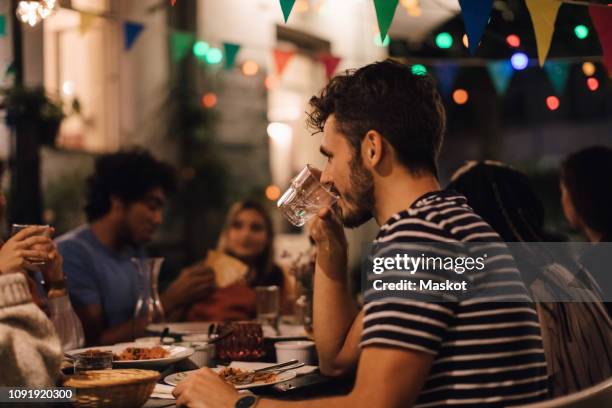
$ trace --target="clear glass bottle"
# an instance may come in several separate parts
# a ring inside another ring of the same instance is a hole
[[[137,325],[143,329],[149,324],[154,323],[162,323],[165,319],[164,311],[159,297],[158,288],[158,280],[160,271],[164,258],[158,257],[152,258],[131,258],[139,272],[141,279],[140,295],[135,308],[134,319]]]

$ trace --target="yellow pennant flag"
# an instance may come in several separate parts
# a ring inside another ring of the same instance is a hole
[[[555,26],[555,23],[559,8],[563,4],[559,1],[553,0],[526,0],[526,4],[531,16],[536,39],[538,55],[539,65],[543,66],[549,51]]]
[[[80,22],[79,31],[81,35],[83,35],[87,33],[94,21],[96,17],[95,15],[87,13],[81,12],[80,15]]]

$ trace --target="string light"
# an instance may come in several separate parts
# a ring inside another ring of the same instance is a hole
[[[454,102],[459,105],[463,105],[468,102],[469,96],[468,92],[464,89],[456,89],[453,93],[452,97]]]
[[[293,132],[291,127],[287,124],[279,122],[273,122],[268,125],[267,130],[268,136],[272,139],[278,141],[285,140],[291,137]]]
[[[295,3],[294,7],[296,12],[299,13],[304,13],[309,11],[309,4],[307,0],[297,0]]]
[[[280,191],[279,187],[278,187],[274,185],[268,185],[265,190],[265,194],[266,198],[272,201],[275,201],[279,199],[281,195],[281,191]]]
[[[518,48],[520,46],[521,42],[520,37],[514,34],[511,34],[506,37],[506,41],[509,46],[514,48]]]
[[[195,57],[199,59],[204,59],[210,48],[210,46],[207,42],[201,41],[197,41],[193,46],[192,50]]]
[[[511,62],[512,66],[515,70],[523,70],[528,66],[529,60],[529,59],[526,54],[525,54],[521,52],[516,52],[518,53],[513,54],[511,58]]]
[[[574,27],[574,32],[575,34],[578,39],[582,40],[587,38],[589,34],[589,30],[586,26],[581,24]]]
[[[211,65],[218,64],[222,61],[223,57],[223,54],[221,50],[217,48],[210,48],[205,57],[206,62]]]
[[[560,103],[559,99],[555,96],[548,96],[546,99],[546,104],[549,110],[554,111],[558,109],[560,105]]]
[[[469,46],[469,40],[466,33],[462,37],[462,42],[465,48],[468,48]]]
[[[420,64],[415,64],[411,66],[411,71],[413,75],[426,75],[428,71],[427,72],[427,68],[424,65]]]
[[[589,77],[594,75],[596,70],[596,69],[595,65],[591,62],[587,61],[582,64],[582,70],[584,74],[584,75]]]
[[[248,76],[252,76],[256,75],[259,69],[259,67],[257,63],[253,61],[250,60],[243,63],[242,67],[242,71],[244,75]]]
[[[453,37],[447,32],[440,32],[436,37],[435,41],[437,46],[442,49],[447,49],[451,47],[453,43]]]
[[[62,85],[62,93],[67,96],[72,96],[74,92],[74,83],[70,81],[65,81]]]
[[[202,98],[202,104],[205,108],[209,109],[214,108],[217,104],[217,97],[215,93],[210,92],[205,94]]]
[[[596,78],[592,77],[591,77],[586,80],[587,86],[589,89],[589,90],[594,92],[595,91],[599,88],[599,82]]]
[[[57,4],[57,0],[43,0],[41,1],[20,1],[17,6],[16,10],[16,14],[20,21],[33,27],[34,26],[41,21],[49,17],[55,9]]]

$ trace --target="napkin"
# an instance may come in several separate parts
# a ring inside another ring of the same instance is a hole
[[[151,398],[164,399],[169,399],[173,400],[175,399],[172,393],[175,387],[173,386],[157,383],[159,384],[156,384],[152,394],[151,393]]]

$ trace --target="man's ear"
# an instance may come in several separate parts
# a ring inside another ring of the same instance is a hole
[[[382,135],[378,132],[374,130],[369,130],[363,139],[361,147],[361,151],[363,162],[368,169],[373,169],[382,161],[384,152],[384,143]]]

